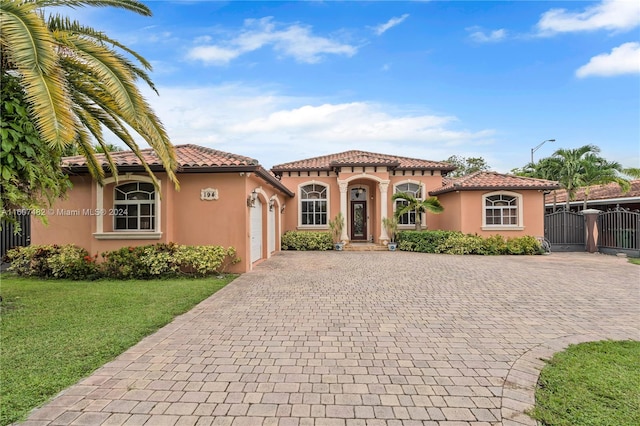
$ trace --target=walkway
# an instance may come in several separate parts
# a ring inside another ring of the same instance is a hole
[[[613,256],[577,254],[519,257],[466,257],[398,252],[285,252],[266,261],[190,311],[32,413],[25,425],[253,425],[306,426],[535,425],[523,412],[533,403],[533,390],[543,358],[572,342],[609,338],[640,338],[640,267]]]

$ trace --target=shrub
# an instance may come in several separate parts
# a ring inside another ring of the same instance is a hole
[[[499,255],[503,254],[507,252],[507,246],[505,238],[502,235],[496,234],[488,237],[484,239],[480,254],[487,255]]]
[[[458,233],[460,234],[451,235],[436,248],[436,253],[453,254],[461,255],[468,254],[482,254],[483,242],[484,244],[483,238],[477,235],[466,234]]]
[[[397,238],[400,250],[428,253],[436,253],[437,247],[443,243],[448,238],[453,235],[464,235],[457,231],[433,230],[429,230],[427,231],[402,231],[398,232]]]
[[[85,249],[72,245],[35,245],[24,247],[17,247],[8,251],[7,260],[12,263],[8,270],[23,276],[31,276],[43,278],[62,278],[75,280],[94,279],[98,277],[99,273],[96,261],[97,255],[93,258]]]
[[[72,245],[65,245],[60,247],[59,252],[52,255],[47,259],[47,263],[51,271],[51,276],[55,278],[76,280],[97,279],[99,276],[99,266],[96,264],[97,254],[93,257],[85,249]]]
[[[170,277],[181,274],[203,276],[224,273],[227,267],[240,261],[233,247],[225,248],[218,246],[180,246],[173,243],[165,243],[135,247],[126,247],[103,253],[104,262],[96,264],[97,254],[92,258],[85,249],[71,245],[60,246],[56,245],[20,247],[10,250],[7,254],[7,260],[11,262],[9,270],[15,272],[19,275],[46,278],[63,278],[77,280],[95,279],[101,277],[120,279],[146,279]]]
[[[150,254],[145,252],[145,247],[154,247],[152,246],[143,246],[133,247],[129,246],[100,254],[105,259],[101,266],[102,273],[106,277],[120,279],[135,279],[133,278],[147,279],[151,277],[149,273],[147,264],[151,262],[149,258]]]
[[[302,251],[311,250],[331,250],[333,246],[332,238],[330,232],[296,231],[287,231],[282,237],[282,241],[281,246],[283,250],[298,250]]]
[[[189,273],[201,276],[224,273],[229,265],[237,263],[241,260],[237,258],[235,248],[231,247],[226,249],[220,246],[180,246],[175,256],[176,261],[183,273]]]
[[[231,247],[226,249],[220,246],[191,246],[177,245],[173,243],[161,244],[133,247],[126,247],[102,254],[105,259],[102,270],[105,276],[113,278],[126,279],[148,279],[160,277],[169,277],[181,274],[204,276],[214,274],[224,273],[227,267],[240,261],[236,254],[235,248]]]
[[[495,255],[511,254],[516,255],[527,255],[543,253],[542,247],[536,238],[531,236],[516,237],[506,239],[501,235],[497,234],[484,238],[478,235],[464,234],[458,231],[450,231],[435,230],[431,231],[402,231],[398,233],[399,250],[429,253],[460,254]]]
[[[507,239],[506,244],[506,251],[508,254],[519,255],[525,255],[540,254],[545,253],[539,241],[535,237],[529,236],[522,236],[524,237],[512,238]]]

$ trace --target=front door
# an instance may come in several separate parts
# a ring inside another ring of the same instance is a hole
[[[366,205],[366,201],[351,201],[351,240],[367,240],[367,222]]]

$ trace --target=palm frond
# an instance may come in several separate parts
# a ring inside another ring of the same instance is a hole
[[[76,141],[79,153],[85,157],[88,170],[95,179],[102,185],[104,181],[104,171],[101,164],[100,164],[95,155],[95,151],[91,142],[91,137],[89,133],[86,129],[80,129]]]
[[[40,7],[50,7],[63,6],[75,8],[88,6],[99,7],[114,7],[131,11],[144,16],[151,16],[152,14],[149,8],[141,2],[134,0],[33,0]]]
[[[33,121],[43,140],[51,146],[61,148],[70,143],[75,137],[74,119],[71,110],[64,107],[70,103],[64,76],[58,66],[55,48],[55,41],[32,3],[13,0],[7,0],[0,3],[0,29],[3,51],[8,57],[8,62],[14,65],[20,76],[22,86],[26,94],[25,99],[29,106]]]
[[[139,109],[141,96],[133,83],[134,78],[127,68],[123,66],[119,56],[111,50],[104,46],[96,44],[89,40],[64,33],[57,34],[59,41],[64,41],[74,52],[67,58],[69,62],[77,62],[77,66],[86,68],[86,74],[91,74],[108,91],[119,106],[120,112],[127,120],[134,120]]]
[[[47,25],[50,31],[58,31],[62,33],[71,33],[79,36],[83,36],[91,39],[99,43],[108,43],[126,52],[134,57],[146,69],[151,71],[152,67],[151,64],[143,57],[135,51],[116,40],[110,37],[102,31],[98,31],[90,27],[83,25],[76,20],[72,20],[59,14],[49,16],[47,23]]]

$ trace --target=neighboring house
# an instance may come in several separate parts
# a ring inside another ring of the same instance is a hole
[[[589,187],[587,207],[591,209],[596,209],[604,211],[612,210],[619,206],[633,211],[640,210],[640,179],[631,181],[631,187],[629,191],[623,193],[620,187],[617,183],[611,183],[603,185],[596,185]],[[546,211],[551,213],[554,209],[554,200],[556,210],[563,209],[566,207],[567,191],[562,189],[547,194],[545,198]],[[570,209],[580,211],[584,208],[584,201],[586,194],[585,188],[579,188],[576,192],[574,200],[570,202]]]
[[[178,163],[179,192],[168,180],[153,150],[143,150],[145,159],[160,181],[159,192],[155,189],[136,157],[130,152],[111,152],[119,171],[118,183],[113,177],[107,177],[103,188],[90,177],[84,157],[67,157],[63,164],[74,185],[67,198],[56,203],[48,217],[50,226],[44,226],[37,220],[32,221],[32,244],[77,244],[94,254],[121,247],[171,241],[180,244],[234,246],[242,260],[231,271],[242,272],[250,270],[256,261],[267,258],[280,249],[280,235],[289,230],[329,230],[328,222],[341,211],[346,221],[342,237],[344,241],[386,243],[389,239],[381,219],[392,216],[403,200],[391,201],[395,192],[410,192],[420,199],[436,194],[444,206],[443,214],[423,214],[423,228],[455,230],[483,235],[500,234],[507,236],[543,235],[544,192],[558,187],[557,182],[485,172],[479,172],[453,180],[446,179],[446,174],[456,168],[447,163],[360,151],[350,151],[277,165],[268,172],[254,159],[194,145],[175,146]],[[399,229],[415,229],[415,212],[399,217]],[[104,154],[97,157],[106,169]]]
[[[547,191],[559,188],[559,183],[552,181],[483,171],[479,171],[456,179],[447,180],[442,187],[428,192],[432,196],[437,196],[445,208],[446,214],[441,214],[440,228],[447,230],[458,230],[465,233],[474,233],[485,236],[496,234],[512,237],[527,235],[544,236],[544,195]]]
[[[62,244],[73,243],[86,249],[93,254],[119,248],[123,246],[173,242],[188,245],[217,245],[235,247],[241,262],[233,267],[231,271],[242,272],[250,270],[252,262],[268,257],[280,247],[282,208],[294,194],[254,159],[194,145],[175,146],[180,190],[176,191],[152,149],[142,150],[145,159],[160,181],[159,192],[155,189],[136,156],[128,151],[111,153],[119,172],[118,182],[112,177],[106,178],[104,187],[97,184],[89,175],[84,157],[68,157],[63,160],[64,167],[70,175],[73,186],[66,199],[58,201],[48,216],[49,225],[45,226],[37,219],[32,218],[32,244]],[[105,167],[104,155],[97,155]]]

